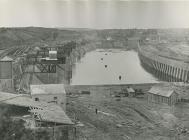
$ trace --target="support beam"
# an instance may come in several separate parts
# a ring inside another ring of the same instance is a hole
[[[187,82],[187,76],[188,72],[189,71],[185,70],[184,81]]]
[[[165,64],[163,64],[163,72],[165,75]]]
[[[176,66],[175,78],[178,79],[178,68]]]
[[[189,71],[187,71],[187,82],[189,82]]]
[[[181,69],[179,67],[179,72],[178,77],[180,81],[181,78]]]
[[[165,64],[165,74],[168,75],[168,66],[169,65]]]
[[[54,64],[38,64],[37,66],[39,69],[41,73],[56,73],[56,65]]]
[[[181,75],[180,78],[182,82],[183,79],[183,69],[181,69]]]

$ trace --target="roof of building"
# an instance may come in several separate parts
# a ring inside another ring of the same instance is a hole
[[[41,58],[41,60],[51,61],[55,61],[56,60],[57,61],[59,59],[55,58],[45,57],[46,58]]]
[[[38,115],[39,115],[40,121],[50,122],[54,122],[64,124],[73,124],[73,123],[70,119],[65,113],[63,110],[54,111],[52,110],[45,110],[35,109],[31,109],[30,112],[34,113]]]
[[[6,56],[1,59],[0,60],[1,61],[9,61],[7,62],[12,61],[13,61],[13,59],[7,56]]]
[[[176,91],[170,88],[172,87],[169,87],[165,86],[167,87],[159,86],[154,86],[147,92],[154,94],[167,97],[170,97],[172,94],[173,93]]]
[[[37,102],[32,100],[32,99],[29,95],[23,94],[15,94],[11,93],[3,92],[0,91],[0,102],[2,102],[8,104],[19,106],[28,107],[44,108],[48,107],[50,110],[51,108],[54,109],[56,108],[52,105],[45,102],[41,102],[37,101]]]
[[[0,92],[0,103],[4,103],[6,104],[20,106],[25,107],[29,107],[31,108],[30,112],[32,113],[36,113],[41,116],[41,121],[52,122],[64,124],[68,124],[69,125],[73,124],[72,122],[61,107],[55,104],[52,104],[40,101],[33,101],[29,96],[22,94],[16,94],[4,92]]]
[[[49,95],[52,94],[66,94],[65,89],[63,84],[41,84],[39,85],[30,85],[31,95],[46,94],[46,95],[49,94]]]
[[[131,92],[129,93],[134,92],[135,92],[133,88],[129,87],[128,89],[127,87],[127,92]]]
[[[57,51],[51,51],[53,50],[49,51],[49,54],[57,54]]]

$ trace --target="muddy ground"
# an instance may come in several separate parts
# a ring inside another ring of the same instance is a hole
[[[71,118],[71,119],[77,123],[77,132],[76,134],[77,140],[188,140],[189,134],[189,113],[188,109],[189,107],[189,103],[179,103],[174,106],[170,106],[163,104],[162,105],[149,103],[147,101],[145,95],[141,96],[137,98],[131,97],[114,97],[110,89],[101,87],[99,88],[90,88],[91,95],[82,94],[76,95],[76,93],[68,96],[67,101],[67,113]],[[144,92],[150,87],[145,85],[143,90]]]

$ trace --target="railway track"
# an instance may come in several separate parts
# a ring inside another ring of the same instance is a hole
[[[1,59],[6,56],[9,56],[13,58],[14,59],[20,56],[21,56],[26,53],[30,51],[31,49],[31,47],[29,46],[15,46],[4,50],[0,55],[0,59]]]
[[[12,47],[8,49],[5,49],[0,55],[0,59],[1,59],[6,56],[12,51],[15,49]]]

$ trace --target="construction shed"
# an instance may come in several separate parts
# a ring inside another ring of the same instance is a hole
[[[147,96],[148,102],[159,103],[164,103],[169,105],[173,105],[178,102],[179,98],[179,96],[177,92],[175,92],[175,90],[170,88],[170,87],[157,86],[154,86],[147,92]]]
[[[52,59],[57,60],[57,51],[49,51],[49,59]]]
[[[61,124],[70,125],[68,124],[73,124],[69,117],[66,114],[62,108],[56,104],[51,104],[41,101],[33,101],[31,97],[29,95],[23,94],[16,94],[5,92],[1,92],[0,90],[0,102],[3,103],[7,104],[12,105],[23,107],[25,107],[29,108],[30,112],[36,114],[34,115],[40,116],[40,121],[47,122],[53,122]]]
[[[14,86],[13,81],[13,73],[12,68],[13,70],[12,62],[13,64],[13,59],[7,56],[3,57],[5,58],[0,59],[0,89],[4,91],[9,91],[9,89],[13,89]]]
[[[127,92],[129,97],[134,97],[135,95],[135,90],[133,88],[129,87],[128,86],[126,90]]]
[[[67,140],[71,137],[73,137],[75,133],[75,129],[74,124],[71,120],[66,114],[62,108],[56,104],[52,104],[40,101],[33,101],[31,97],[29,95],[23,94],[16,94],[5,92],[1,92],[0,90],[0,103],[3,103],[8,105],[15,106],[28,109],[26,111],[31,113],[31,115],[27,115],[27,119],[23,116],[22,116],[27,124],[28,121],[30,125],[30,129],[34,128],[37,131],[38,131],[38,128],[43,129],[49,130],[51,129],[53,130],[48,133],[53,133],[52,135],[54,139],[60,140],[61,139]],[[19,108],[16,109],[15,112],[19,112],[18,111]],[[34,124],[34,127],[33,126],[32,124]]]
[[[63,84],[41,84],[39,85],[30,85],[30,90],[32,98],[35,101],[41,101],[49,103],[54,103],[62,107],[65,112],[66,108],[66,92]]]

